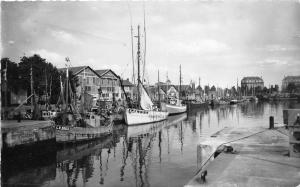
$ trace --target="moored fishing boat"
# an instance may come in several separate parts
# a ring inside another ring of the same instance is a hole
[[[184,104],[181,103],[183,102],[179,99],[173,98],[171,98],[168,103],[164,103],[162,104],[162,108],[166,110],[169,114],[170,115],[174,115],[183,113],[187,111],[187,106]],[[179,97],[180,99],[181,88],[181,64],[180,67],[180,76],[179,80],[180,79],[179,93]]]
[[[143,110],[128,108],[130,109],[126,109],[125,114],[125,118],[126,124],[131,125],[143,124],[156,122],[166,120],[167,116],[168,116],[168,112],[151,110]]]
[[[233,104],[237,104],[238,102],[238,100],[234,99],[232,100],[230,100],[230,104],[232,105]]]
[[[102,124],[101,116],[96,113],[91,111],[91,107],[86,103],[90,103],[87,98],[85,93],[82,95],[80,104],[81,112],[79,114],[78,108],[75,103],[74,98],[71,87],[69,83],[68,67],[67,70],[66,75],[65,90],[66,94],[64,94],[64,90],[61,82],[61,94],[59,99],[62,103],[63,109],[54,119],[56,126],[56,143],[64,143],[75,142],[94,139],[102,137],[107,134],[112,133],[112,123],[106,124]],[[85,110],[84,107],[90,108],[90,112],[86,112],[86,108]]]
[[[138,58],[138,90],[138,95],[137,93],[138,99],[138,104],[137,108],[127,108],[125,111],[125,121],[127,125],[134,125],[150,123],[166,120],[167,116],[168,116],[168,112],[165,111],[161,111],[158,107],[154,106],[154,105],[144,87],[140,79],[140,40],[139,25],[138,27],[138,37],[137,35],[138,41],[138,49],[137,54]]]
[[[186,112],[187,108],[186,105],[181,104],[181,101],[179,100],[175,103],[177,104],[165,104],[165,106],[164,105],[161,106],[164,106],[163,108],[165,107],[167,111],[168,111],[169,115],[173,115],[180,114]]]

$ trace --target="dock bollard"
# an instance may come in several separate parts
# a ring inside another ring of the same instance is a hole
[[[269,121],[269,129],[274,129],[274,117],[272,116],[270,116]]]

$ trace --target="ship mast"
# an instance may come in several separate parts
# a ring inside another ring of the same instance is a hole
[[[137,88],[138,96],[138,105],[139,107],[137,108],[140,108],[140,98],[141,100],[140,95],[140,89],[139,91],[140,87],[140,82],[141,84],[140,75],[140,33],[139,29],[140,31],[140,27],[138,24],[138,37],[137,35],[138,41],[138,47],[137,56],[138,72],[138,90]]]
[[[68,108],[69,96],[68,93],[69,95],[68,91],[69,85],[68,86],[69,78],[69,74],[68,65],[67,63],[66,73],[66,108],[65,109],[67,113]],[[68,57],[65,59],[68,64],[69,61],[69,58]]]
[[[159,77],[159,69],[158,71],[158,96],[159,106],[160,108],[160,99],[161,101],[160,96],[160,84],[159,80],[160,82]]]
[[[182,79],[181,74],[181,64],[180,67],[180,75],[179,80],[180,78],[179,83],[180,81],[179,90],[179,100],[181,97],[181,83]]]
[[[34,110],[34,103],[33,105],[34,101],[35,97],[34,99],[34,94],[33,79],[33,72],[32,61],[31,63],[30,76],[31,80],[30,78],[31,91],[31,95],[32,93],[33,95],[31,98],[31,109],[32,119],[34,116],[33,114]]]

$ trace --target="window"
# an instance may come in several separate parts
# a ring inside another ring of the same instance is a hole
[[[86,78],[87,84],[89,84],[89,78],[88,77]]]
[[[89,86],[85,86],[85,90],[87,91],[91,91],[91,87]]]
[[[95,77],[91,78],[93,79],[93,84],[97,83],[96,82],[96,78]]]

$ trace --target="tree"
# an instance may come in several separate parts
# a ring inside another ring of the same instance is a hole
[[[18,93],[20,86],[20,82],[18,72],[17,70],[18,66],[15,62],[13,62],[8,58],[2,58],[1,61],[1,96],[2,94],[1,100],[3,104],[2,106],[6,106],[11,104],[10,101],[11,96],[10,92]]]
[[[7,91],[12,91],[17,92],[20,87],[21,83],[20,82],[19,75],[17,69],[18,69],[18,65],[14,62],[10,61],[10,59],[8,58],[2,58],[1,61],[1,79],[3,82],[4,84],[4,81],[7,81]],[[6,88],[6,85],[2,85],[5,86]]]
[[[41,57],[37,54],[32,55],[34,56],[23,56],[20,61],[18,71],[19,71],[20,79],[22,87],[28,91],[31,95],[30,76],[32,66],[33,80],[33,87],[36,95],[40,97],[40,96],[45,95],[49,96],[49,102],[52,104],[56,104],[58,100],[60,93],[60,76],[64,82],[66,76],[65,72],[61,72],[54,66],[45,59]],[[76,86],[78,85],[78,79],[72,79],[73,75],[70,71],[70,80],[72,89],[75,94],[76,90]]]

